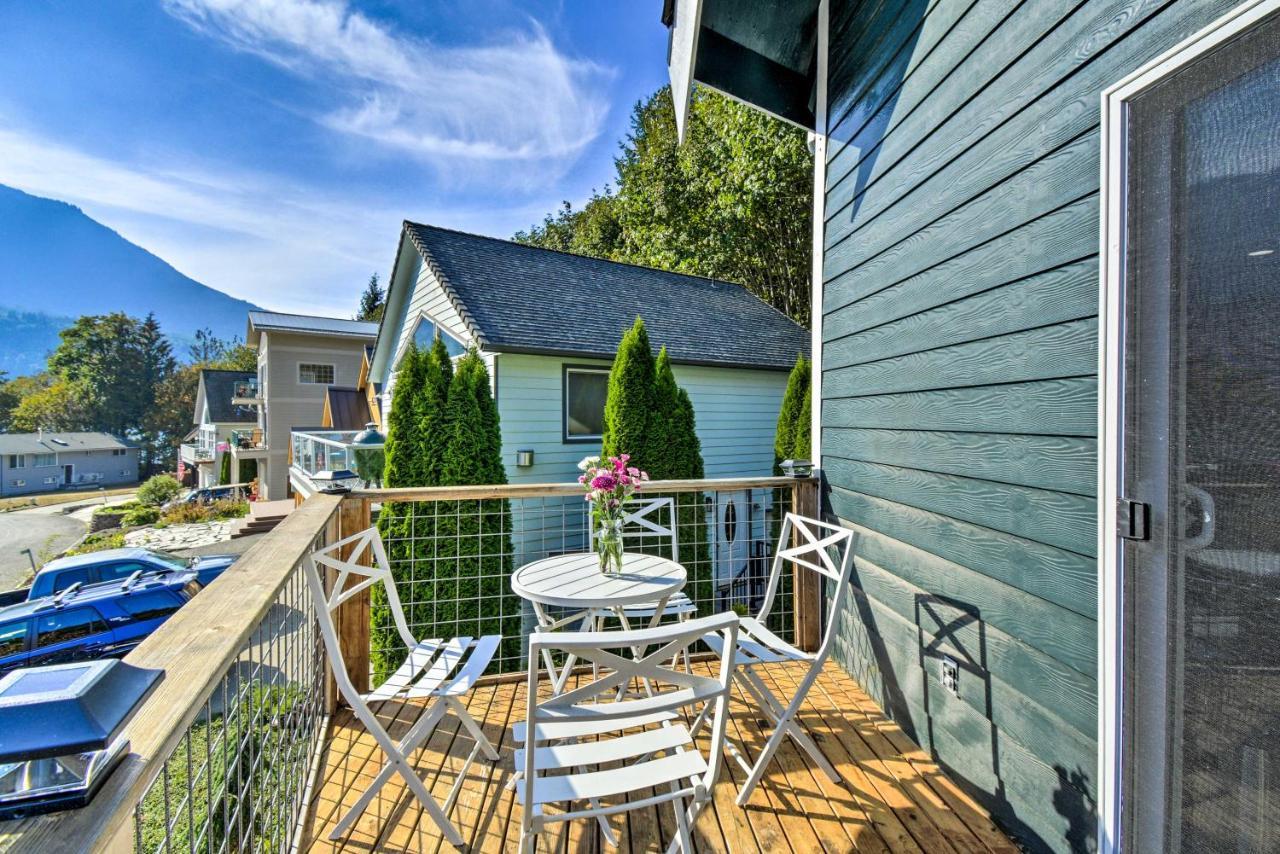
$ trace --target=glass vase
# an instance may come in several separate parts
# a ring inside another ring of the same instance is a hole
[[[623,541],[622,530],[623,524],[621,519],[606,519],[601,522],[596,534],[595,546],[599,562],[600,571],[605,574],[617,573],[622,571]]]

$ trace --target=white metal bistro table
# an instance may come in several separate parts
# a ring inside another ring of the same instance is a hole
[[[607,574],[600,572],[598,556],[592,551],[548,557],[522,566],[513,573],[511,583],[513,592],[532,603],[541,630],[559,629],[577,623],[582,631],[592,629],[595,613],[611,609],[619,618],[624,628],[630,628],[624,609],[636,605],[657,603],[648,625],[657,626],[669,598],[683,588],[687,579],[686,569],[678,563],[664,557],[624,552],[621,572]],[[557,672],[549,653],[544,652],[544,662],[555,693],[560,693],[575,661],[572,655]],[[553,616],[547,608],[570,609],[569,615]]]

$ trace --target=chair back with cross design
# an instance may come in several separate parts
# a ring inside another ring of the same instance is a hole
[[[670,667],[676,653],[711,633],[732,649],[738,640],[739,617],[729,612],[672,624],[630,631],[536,632],[529,636],[528,716],[523,731],[525,747],[517,751],[516,768],[522,774],[517,786],[523,806],[522,850],[531,850],[531,836],[542,832],[549,824],[583,818],[597,818],[666,802],[673,804],[682,850],[692,852],[690,828],[699,810],[710,800],[724,747],[729,698],[736,664],[734,655],[722,657],[717,676]],[[594,666],[590,678],[583,672],[580,684],[555,695],[538,695],[539,657],[545,652],[569,654]],[[696,742],[704,725],[711,728],[705,751]],[[645,687],[637,699],[627,698],[626,689],[638,684]],[[542,807],[553,802],[563,804],[565,812],[551,813]],[[643,793],[628,800],[626,794]]]
[[[820,660],[824,660],[835,635],[835,623],[845,598],[852,570],[855,534],[850,530],[837,525],[788,512],[785,517],[774,556],[768,586],[757,619],[761,625],[765,624],[773,606],[784,568],[798,567],[818,573],[824,579],[835,583],[823,637],[817,655]]]
[[[377,584],[383,584],[396,629],[408,650],[413,650],[417,643],[407,624],[382,540],[377,529],[372,527],[313,552],[306,562],[306,574],[317,609],[317,618],[340,692],[353,707],[361,697],[349,678],[334,619],[334,613],[344,603]],[[337,573],[331,589],[327,591],[322,570],[331,570]],[[370,565],[361,565],[366,558]],[[340,556],[348,549],[346,556]]]
[[[623,505],[622,527],[622,536],[624,540],[664,538],[670,540],[671,560],[679,563],[679,548],[677,528],[677,515],[675,499],[669,496],[661,497],[634,496]],[[594,551],[596,532],[589,520],[589,546]],[[664,526],[660,520],[665,516],[667,522]]]

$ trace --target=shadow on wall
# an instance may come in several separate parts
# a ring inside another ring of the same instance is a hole
[[[950,597],[921,593],[914,596],[916,648],[889,648],[880,621],[896,619],[876,613],[882,606],[868,599],[855,558],[849,596],[838,629],[836,658],[913,741],[926,750],[942,770],[991,813],[996,822],[1025,850],[1033,852],[1096,852],[1095,800],[1088,771],[1055,764],[1056,786],[1041,797],[1051,800],[1051,812],[1061,816],[1062,836],[1045,837],[1043,814],[1036,830],[1022,818],[1009,796],[1008,772],[1003,766],[1001,748],[1003,733],[995,723],[997,695],[989,668],[987,628],[979,609],[970,603]],[[944,687],[944,666],[955,668],[956,691]],[[905,621],[888,629],[888,636],[904,638]],[[1025,787],[1015,769],[1013,791]],[[956,767],[960,755],[967,755],[969,768]]]
[[[833,45],[848,45],[847,54],[854,57],[848,70],[843,69],[837,56],[831,67],[832,102],[828,129],[828,152],[848,152],[844,158],[857,164],[847,171],[848,161],[828,177],[828,191],[833,181],[854,182],[848,196],[853,201],[840,211],[827,211],[829,217],[841,216],[851,222],[856,220],[862,197],[875,169],[886,130],[895,117],[895,108],[914,56],[914,50],[929,3],[925,0],[907,0],[896,5],[892,13],[882,12],[864,24],[860,32],[842,37],[832,32]]]

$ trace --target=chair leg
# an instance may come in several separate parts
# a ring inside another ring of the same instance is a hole
[[[798,723],[794,720],[794,716],[799,707],[798,700],[793,700],[792,705],[784,710],[773,695],[754,672],[748,668],[744,668],[742,674],[750,685],[754,686],[754,692],[759,700],[765,701],[767,708],[777,727],[785,729],[788,735],[806,752],[833,783],[840,783],[841,777],[830,762]]]
[[[800,692],[785,709],[781,707],[768,689],[750,669],[745,669],[738,674],[743,677],[741,682],[774,722],[774,730],[754,765],[738,796],[737,804],[741,806],[746,804],[754,788],[759,782],[784,736],[792,738],[813,760],[832,782],[839,783],[842,779],[828,759],[795,721],[793,717],[804,695]]]
[[[498,752],[484,734],[481,728],[464,706],[456,697],[450,696],[443,699],[455,716],[459,718],[464,728],[472,735],[480,749],[491,762],[496,762],[500,758]]]
[[[371,785],[365,791],[336,825],[330,834],[330,840],[336,840],[355,822],[377,795],[380,790],[396,772],[398,764],[408,765],[404,757],[413,751],[419,743],[429,737],[444,715],[445,709],[443,704],[437,703],[415,723],[399,744],[381,745],[388,758]]]

